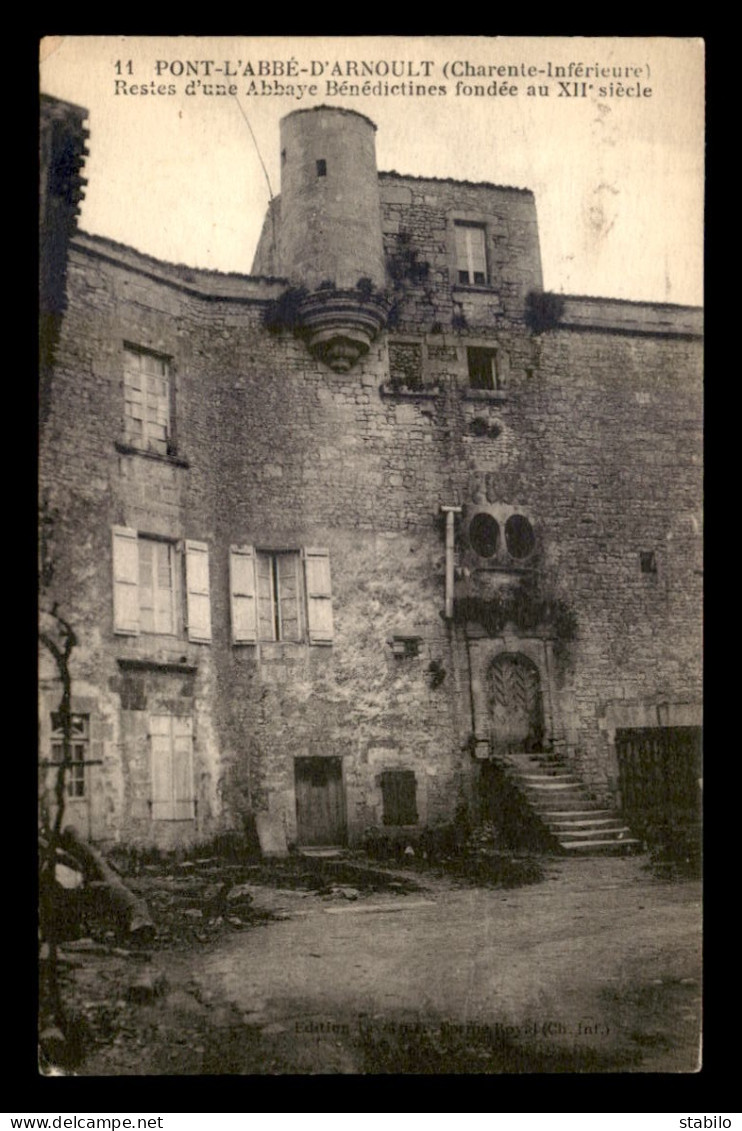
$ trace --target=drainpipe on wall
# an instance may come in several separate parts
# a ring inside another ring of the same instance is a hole
[[[445,609],[444,613],[445,619],[449,620],[453,619],[454,591],[454,515],[462,511],[462,506],[449,506],[441,505],[441,512],[446,515],[445,558]]]

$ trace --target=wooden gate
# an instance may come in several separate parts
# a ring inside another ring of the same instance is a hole
[[[302,757],[295,759],[295,783],[298,843],[305,846],[336,846],[346,843],[346,824],[341,759],[333,757]]]
[[[696,825],[700,820],[701,728],[697,727],[618,728],[615,739],[623,810],[635,828],[651,841],[658,832],[674,824]]]
[[[488,704],[492,729],[493,748],[496,753],[521,752],[540,748],[543,738],[544,726],[539,671],[535,664],[521,653],[502,653],[493,660],[488,671]]]

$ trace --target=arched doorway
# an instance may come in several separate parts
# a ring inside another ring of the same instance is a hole
[[[487,671],[487,700],[494,754],[521,753],[540,749],[544,735],[544,718],[539,670],[535,663],[521,653],[501,653],[493,659]]]

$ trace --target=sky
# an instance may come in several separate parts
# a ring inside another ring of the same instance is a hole
[[[357,110],[377,123],[377,168],[407,174],[489,182],[532,189],[536,198],[545,288],[556,292],[697,305],[703,302],[703,208],[704,48],[700,40],[672,38],[486,37],[59,37],[40,43],[40,90],[87,108],[90,136],[80,228],[118,241],[166,261],[249,274],[269,197],[280,192],[279,120],[292,110],[324,104]]]

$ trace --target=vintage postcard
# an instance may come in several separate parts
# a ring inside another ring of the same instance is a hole
[[[87,1076],[435,1073],[694,1073],[700,1068],[700,933],[704,42],[687,38],[433,37],[296,38],[56,36],[40,42],[40,602],[41,1072]]]

